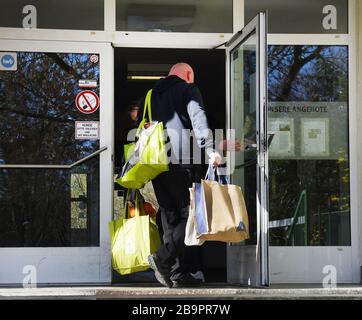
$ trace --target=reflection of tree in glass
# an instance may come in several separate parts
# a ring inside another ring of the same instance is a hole
[[[79,91],[78,82],[80,78],[99,79],[99,69],[90,62],[87,54],[54,54],[32,53],[18,53],[18,72],[0,72],[0,118],[3,118],[4,127],[1,131],[1,143],[5,151],[5,162],[10,163],[58,163],[66,158],[68,163],[75,161],[91,151],[96,150],[98,142],[83,141],[74,139],[74,120],[98,120],[98,112],[88,115],[80,114],[74,103],[75,97]],[[27,150],[37,151],[36,155],[32,152],[27,152]],[[17,146],[16,150],[11,150],[13,145]]]
[[[81,174],[75,173],[71,175],[71,202],[72,200],[71,207],[71,229],[87,229],[87,174]]]
[[[269,56],[269,100],[274,101],[348,101],[347,97],[348,91],[344,90],[347,88],[348,52],[346,46],[269,46],[268,52]]]

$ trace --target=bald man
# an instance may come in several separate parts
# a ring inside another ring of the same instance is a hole
[[[188,287],[199,286],[202,282],[190,275],[190,266],[186,264],[186,257],[187,249],[184,243],[185,229],[189,211],[189,188],[193,183],[192,156],[190,152],[190,139],[184,131],[193,131],[199,147],[204,150],[213,165],[217,166],[221,161],[221,156],[213,149],[213,141],[206,116],[200,91],[194,83],[194,73],[192,67],[185,63],[177,63],[171,68],[167,77],[158,81],[153,89],[151,104],[152,114],[152,120],[162,121],[166,130],[171,147],[171,159],[170,170],[161,174],[152,181],[157,199],[159,203],[162,223],[164,231],[164,243],[153,255],[149,256],[149,262],[154,271],[158,281],[168,287]]]

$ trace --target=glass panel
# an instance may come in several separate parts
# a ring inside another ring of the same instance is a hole
[[[104,30],[104,0],[75,0],[34,0],[30,1],[26,0],[1,0],[2,9],[0,12],[0,27],[8,27],[21,28],[25,27],[23,23],[32,23],[36,20],[37,24],[37,28],[60,29],[89,30]],[[23,7],[30,5],[34,7],[29,12],[27,8],[24,15],[23,11]],[[31,14],[35,11],[35,16]],[[33,21],[28,20],[33,17]]]
[[[77,174],[71,174],[71,220],[71,229],[87,229],[87,174],[75,173]]]
[[[350,233],[349,149],[348,122],[348,46],[269,46],[269,130],[276,134],[270,148],[269,158],[270,194],[270,244],[278,246],[292,245],[297,246],[347,246],[351,244]]]
[[[99,124],[99,109],[92,113],[81,113],[75,105],[76,96],[83,90],[80,86],[85,85],[78,80],[93,80],[97,87],[89,90],[99,96],[99,56],[92,54],[14,52],[1,55],[13,58],[13,71],[0,71],[0,164],[72,164],[99,149],[99,140],[89,140],[83,137],[79,138],[75,135],[76,122]],[[0,169],[0,247],[23,246],[91,246],[99,244],[99,158],[96,157],[71,170]]]
[[[186,0],[179,2],[171,0],[117,0],[117,20],[116,29],[119,31],[146,31],[189,32],[220,33],[233,33],[233,5],[232,0]]]
[[[235,129],[235,136],[239,141],[243,141],[246,147],[243,151],[235,153],[235,170],[232,176],[232,182],[242,187],[249,217],[250,240],[246,242],[256,244],[257,236],[256,193],[257,193],[256,176],[257,170],[256,166],[257,162],[256,135],[256,100],[255,102],[257,84],[256,83],[256,46],[257,38],[255,32],[241,45],[231,52],[232,102],[231,129]]]
[[[291,0],[245,0],[245,23],[249,21],[257,14],[262,11],[268,10],[269,29],[269,33],[280,33],[284,34],[293,33],[310,33],[323,34],[327,33],[340,34],[344,34],[348,33],[348,1],[344,0],[315,0],[311,1]]]

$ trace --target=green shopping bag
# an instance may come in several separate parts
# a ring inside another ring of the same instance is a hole
[[[151,100],[152,90],[149,90],[146,96],[143,115],[143,118],[138,128],[136,135],[138,141],[134,144],[125,145],[125,156],[126,162],[119,177],[115,181],[122,186],[129,189],[140,189],[149,181],[153,179],[161,173],[169,170],[168,163],[167,152],[164,140],[164,130],[162,122],[152,121],[151,106]],[[146,111],[148,116],[146,120]]]
[[[146,270],[150,267],[147,258],[151,254],[155,252],[161,243],[158,229],[155,220],[144,214],[140,196],[136,191],[135,208],[135,217],[131,218],[127,218],[128,210],[128,203],[126,200],[126,205],[121,219],[110,221],[109,225],[110,229],[112,263],[113,269],[122,275],[133,273]]]

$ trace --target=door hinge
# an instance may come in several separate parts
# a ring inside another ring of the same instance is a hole
[[[260,161],[260,166],[263,167],[265,166],[265,155],[267,151],[267,145],[266,136],[263,132],[261,135],[260,133],[260,155],[259,153]]]

